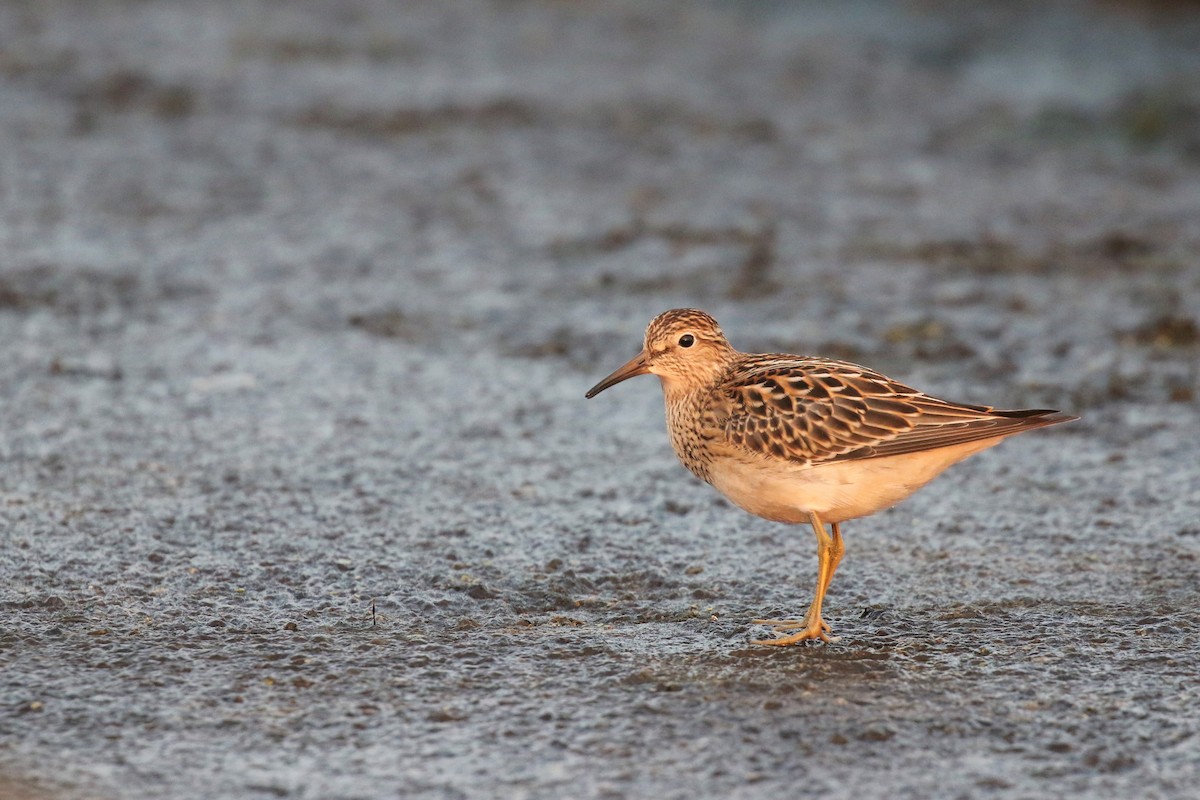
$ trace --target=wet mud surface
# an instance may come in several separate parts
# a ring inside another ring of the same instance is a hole
[[[492,797],[1192,797],[1200,780],[1200,365],[1200,16],[1188,3],[962,4],[606,3],[363,3],[12,3],[0,7],[0,342],[0,797],[26,799]],[[585,402],[582,392],[636,351],[646,321],[680,304],[712,311],[737,347],[848,357],[956,401],[1069,409],[1082,421],[1017,438],[960,465],[895,510],[845,525],[848,552],[825,606],[840,642],[779,650],[754,647],[753,617],[801,614],[816,576],[812,532],[752,519],[688,476],[669,451],[656,382],[644,377]]]

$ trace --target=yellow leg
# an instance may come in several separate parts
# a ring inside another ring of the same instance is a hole
[[[844,554],[845,549],[840,530],[840,523],[832,523],[831,550],[831,563],[826,576],[824,584],[819,590],[823,598],[828,588]]]
[[[812,639],[818,639],[825,642],[837,641],[830,634],[830,627],[822,620],[821,611],[824,596],[844,553],[844,546],[838,522],[832,524],[832,536],[828,533],[818,515],[810,511],[810,522],[817,537],[818,571],[814,598],[807,613],[802,620],[752,620],[756,624],[764,624],[772,626],[776,632],[797,631],[792,634],[773,639],[753,641],[759,645],[784,646]]]

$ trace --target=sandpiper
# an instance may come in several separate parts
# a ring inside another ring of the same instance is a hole
[[[845,550],[839,524],[896,504],[955,463],[1014,434],[1078,418],[1052,410],[1005,410],[940,400],[862,366],[838,360],[782,354],[746,354],[733,349],[713,317],[697,309],[673,309],[660,314],[647,326],[642,351],[587,392],[587,399],[631,377],[647,373],[659,376],[663,388],[668,431],[673,449],[684,466],[748,512],[773,521],[810,524],[817,538],[818,570],[814,599],[803,619],[752,620],[772,627],[779,636],[753,643],[780,646],[810,640],[835,641],[821,613],[823,599]]]

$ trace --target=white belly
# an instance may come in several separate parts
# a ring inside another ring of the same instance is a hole
[[[774,521],[796,523],[809,521],[809,512],[816,512],[824,522],[838,522],[869,515],[899,502],[927,483],[952,464],[998,443],[1003,436],[955,446],[895,456],[834,462],[813,467],[795,465],[774,459],[716,459],[710,465],[710,483],[736,504],[749,512]]]

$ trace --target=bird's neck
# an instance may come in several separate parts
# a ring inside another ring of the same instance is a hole
[[[720,369],[711,369],[682,377],[660,377],[663,390],[668,430],[673,448],[680,461],[691,471],[703,480],[710,481],[709,466],[711,462],[708,439],[702,434],[706,427],[705,422],[711,414],[714,394],[727,372],[727,365],[715,364]]]

